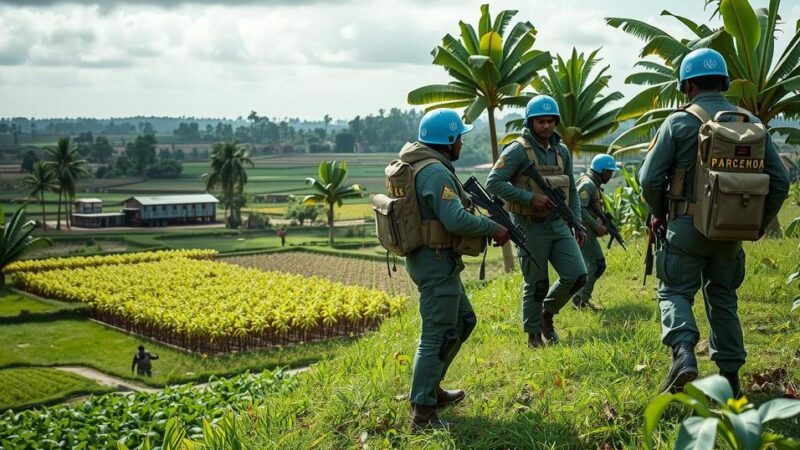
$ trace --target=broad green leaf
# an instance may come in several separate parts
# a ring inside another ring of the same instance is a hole
[[[469,123],[473,123],[486,109],[488,105],[486,98],[482,96],[477,97],[471,105],[467,107],[464,113],[465,120]]]
[[[662,394],[658,396],[647,405],[644,415],[644,432],[645,446],[648,450],[653,448],[653,442],[652,438],[655,429],[664,411],[674,398],[672,394]]]
[[[461,39],[465,47],[470,54],[477,54],[479,51],[479,40],[475,32],[474,28],[470,25],[460,20],[459,25],[461,33],[460,32]]]
[[[720,13],[722,17],[726,31],[733,36],[737,43],[738,51],[749,63],[751,80],[755,74],[753,60],[754,56],[761,37],[761,27],[754,11],[752,7],[747,0],[721,0],[720,5]]]
[[[480,7],[481,12],[481,16],[479,20],[478,34],[481,36],[481,40],[484,35],[490,31],[492,26],[490,13],[489,8],[489,4],[482,4]]]
[[[438,84],[436,85],[430,85],[421,87],[409,92],[407,100],[409,104],[416,105],[436,103],[456,101],[467,100],[474,98],[476,94],[474,89],[471,93],[468,89],[450,84],[443,85]]]
[[[469,57],[468,62],[474,67],[479,70],[483,70],[484,66],[492,61],[489,56],[478,55],[474,55]]]
[[[757,410],[752,409],[739,414],[728,411],[722,411],[722,413],[730,422],[737,440],[741,445],[741,450],[758,450],[761,441],[762,425]]]
[[[719,375],[711,375],[711,376],[689,383],[694,387],[721,405],[726,405],[727,400],[733,397],[733,393],[729,382],[723,377]]]
[[[726,97],[730,98],[735,104],[748,104],[753,105],[757,100],[757,89],[754,83],[748,80],[740,79],[732,81],[727,92],[725,92]]]
[[[797,416],[800,412],[800,400],[784,399],[775,399],[767,402],[757,409],[762,423],[765,423],[772,420],[788,419]]]
[[[499,69],[502,65],[503,61],[503,41],[501,35],[493,31],[490,31],[482,36],[480,40],[480,51],[481,55],[491,57],[495,67]]]
[[[687,450],[713,450],[715,444],[716,432],[719,419],[715,418],[710,418],[690,417],[683,422],[680,429],[675,446],[676,449]]]
[[[501,140],[498,144],[499,146],[503,147],[511,143],[517,138],[522,135],[519,133],[507,133]]]

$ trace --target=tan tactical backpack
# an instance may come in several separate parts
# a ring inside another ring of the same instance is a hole
[[[386,250],[399,256],[406,256],[423,245],[436,250],[452,248],[458,254],[473,256],[479,255],[486,247],[486,238],[481,236],[475,237],[463,237],[454,235],[448,232],[439,220],[422,220],[416,194],[415,179],[418,172],[428,165],[439,162],[434,158],[426,158],[411,164],[395,159],[385,168],[386,184],[388,195],[378,194],[373,197],[373,209],[376,214],[376,229],[379,241]],[[458,183],[458,195],[465,206],[469,207],[469,201]]]
[[[687,205],[687,213],[693,215],[694,227],[710,240],[758,240],[760,231],[764,226],[765,199],[769,191],[770,176],[765,174],[766,130],[762,124],[750,122],[750,114],[746,110],[722,111],[712,118],[700,105],[692,104],[684,109],[702,122],[698,137],[698,152],[695,168],[695,203]],[[720,121],[725,116],[736,117],[737,121]]]

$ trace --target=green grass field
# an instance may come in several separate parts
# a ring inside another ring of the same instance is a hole
[[[0,369],[0,386],[4,386],[0,391],[0,412],[12,408],[18,410],[33,406],[60,402],[74,396],[92,394],[98,395],[112,391],[111,387],[101,385],[91,380],[86,379],[77,375],[50,368],[13,368],[9,369]]]
[[[595,449],[600,448],[639,449],[643,446],[641,434],[643,409],[656,394],[670,362],[668,351],[661,343],[654,277],[643,288],[641,277],[641,257],[615,246],[608,256],[610,269],[597,285],[596,297],[605,310],[595,313],[565,309],[555,319],[563,342],[535,351],[528,350],[521,326],[519,303],[521,275],[505,275],[469,292],[478,317],[478,328],[465,344],[446,378],[444,386],[465,388],[468,396],[465,402],[444,412],[444,418],[458,421],[451,431],[417,435],[408,434],[409,410],[407,399],[413,358],[420,325],[416,308],[410,308],[401,316],[387,321],[379,331],[355,344],[301,378],[301,386],[290,395],[267,399],[259,419],[251,421],[241,434],[251,448],[344,448],[355,442],[367,447],[432,448],[480,448]],[[800,321],[789,311],[798,287],[786,287],[785,277],[800,258],[796,238],[747,244],[747,278],[740,292],[740,310],[750,359],[742,372],[745,388],[751,388],[750,376],[780,367],[789,371],[783,382],[800,379],[800,362],[795,355],[800,342]],[[658,429],[659,448],[672,448],[679,421],[689,413],[671,407]],[[701,301],[694,306],[703,338],[698,348],[702,375],[717,373],[708,356],[708,333]],[[772,422],[771,429],[792,436],[800,436],[800,421]],[[779,394],[752,394],[750,399],[758,404]],[[643,241],[632,241],[632,247],[643,246]]]
[[[22,310],[26,310],[31,313],[37,313],[52,312],[64,309],[74,308],[76,306],[60,302],[43,302],[24,295],[19,294],[5,287],[0,287],[0,317],[18,316]]]

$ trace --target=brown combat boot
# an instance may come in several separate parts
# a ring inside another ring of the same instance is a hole
[[[528,347],[533,349],[541,347],[545,345],[545,343],[540,332],[533,333],[528,333]]]
[[[436,394],[437,403],[436,407],[441,408],[449,405],[453,405],[458,403],[462,401],[465,397],[465,392],[462,390],[447,390],[437,387]]]
[[[440,419],[437,413],[437,405],[419,405],[412,403],[412,414],[411,433],[418,433],[428,429],[445,429],[449,427],[448,423]]]
[[[555,344],[558,342],[559,338],[554,327],[554,321],[553,323],[554,314],[546,310],[543,310],[542,315],[542,320],[541,333],[544,338],[551,344]]]

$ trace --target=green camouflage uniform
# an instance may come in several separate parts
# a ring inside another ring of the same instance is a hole
[[[406,268],[411,278],[417,286],[420,294],[420,313],[422,320],[422,332],[415,357],[410,399],[413,403],[421,405],[437,405],[436,390],[461,346],[475,327],[477,320],[460,278],[460,273],[464,268],[462,258],[450,249],[434,250],[423,246],[406,257]],[[400,160],[411,163],[428,158],[435,158],[441,162],[427,165],[418,172],[415,179],[416,192],[422,220],[438,219],[451,234],[462,236],[491,236],[496,226],[491,220],[470,214],[465,208],[458,195],[461,189],[452,164],[444,155],[419,143],[408,143],[401,151]]]
[[[543,308],[555,315],[585,283],[587,273],[579,247],[567,224],[554,209],[542,220],[511,213],[512,221],[525,229],[528,247],[533,254],[533,258],[517,251],[524,280],[522,302],[523,328],[526,333],[540,333],[542,322],[541,312]],[[505,147],[488,177],[486,189],[506,201],[529,205],[534,195],[530,190],[517,188],[510,182],[516,174],[527,166],[530,161],[522,144],[515,142]],[[553,135],[547,148],[542,148],[526,128],[522,135],[534,148],[540,164],[552,166],[557,164],[557,152],[561,152],[564,163],[564,174],[569,175],[569,205],[576,219],[581,220],[580,206],[574,180],[571,154],[558,135]],[[548,290],[549,283],[547,267],[549,261],[560,277]],[[533,263],[534,258],[539,267]]]
[[[596,281],[601,277],[606,268],[606,262],[597,233],[601,225],[590,211],[589,206],[590,202],[596,202],[603,208],[601,181],[598,175],[593,170],[588,170],[585,176],[581,177],[578,181],[577,189],[581,203],[582,213],[582,221],[587,230],[585,243],[581,250],[582,256],[587,269],[587,276],[586,283],[576,296],[584,302],[588,302],[591,298]]]
[[[667,244],[656,255],[656,272],[659,279],[658,294],[662,326],[662,342],[671,348],[684,341],[695,346],[699,339],[699,332],[692,310],[694,296],[702,288],[710,330],[709,345],[711,358],[723,372],[736,372],[744,364],[746,356],[737,308],[738,299],[736,291],[743,281],[745,273],[745,255],[740,241],[710,241],[694,228],[692,216],[679,215],[667,223]],[[700,121],[693,116],[683,111],[671,114],[661,126],[641,169],[639,177],[644,197],[654,216],[663,218],[668,213],[666,198],[667,179],[674,167],[689,168],[695,164],[698,150],[697,143]],[[788,192],[789,182],[774,145],[769,137],[765,157],[765,173],[770,175],[770,190],[766,200],[764,224],[768,224],[777,214]],[[695,97],[693,102],[701,106],[713,118],[719,111],[736,109],[722,94],[704,93]],[[685,202],[694,200],[694,170],[688,170],[684,182]]]

